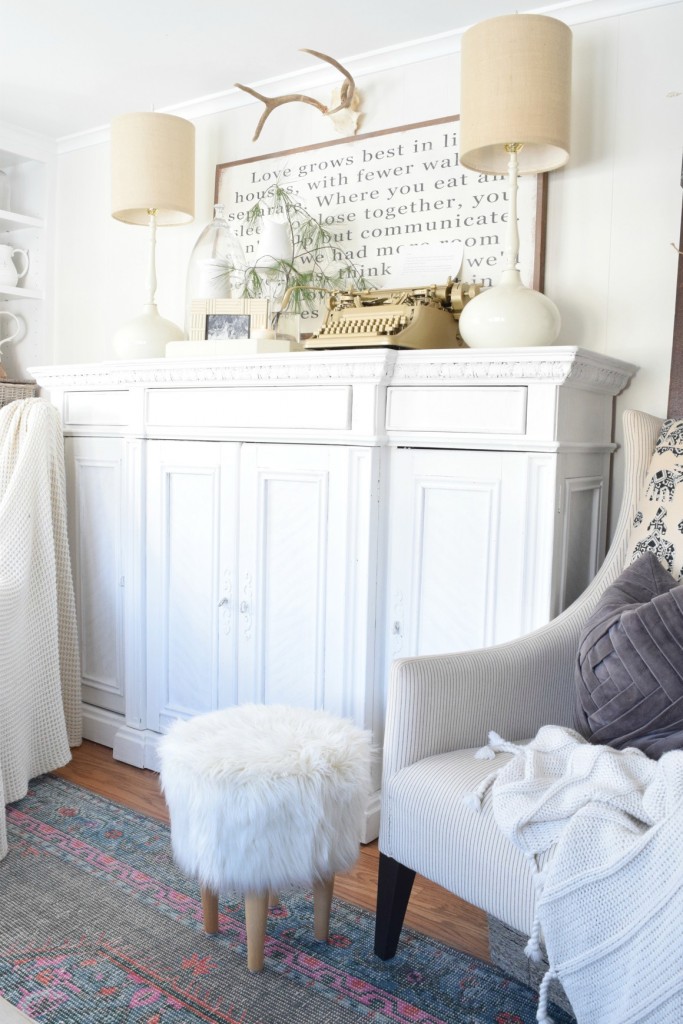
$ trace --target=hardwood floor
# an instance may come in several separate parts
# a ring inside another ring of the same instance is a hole
[[[157,773],[136,768],[113,759],[110,749],[85,740],[80,748],[74,749],[72,763],[54,773],[143,814],[168,822],[168,816],[165,802],[160,792]],[[405,922],[408,927],[485,960],[489,960],[486,918],[483,913],[434,884],[418,876],[415,881]],[[350,903],[375,911],[378,852],[376,841],[363,847],[357,864],[351,873],[338,876],[335,881],[335,894]]]

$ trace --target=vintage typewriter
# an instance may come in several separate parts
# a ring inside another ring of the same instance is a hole
[[[421,349],[459,347],[464,344],[458,332],[458,318],[465,304],[481,290],[480,285],[449,280],[445,285],[414,288],[358,291],[334,291],[327,300],[327,313],[321,329],[305,341],[305,349],[318,349],[366,347],[383,347]]]

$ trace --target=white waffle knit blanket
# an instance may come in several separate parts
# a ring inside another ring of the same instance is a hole
[[[3,805],[25,796],[30,779],[70,761],[70,747],[81,742],[80,677],[75,609],[67,536],[63,441],[58,412],[46,400],[33,398],[13,402],[0,410],[0,793]],[[5,814],[0,812],[0,859],[7,853]]]
[[[548,1021],[545,1006],[547,982],[554,975],[560,978],[580,1024],[679,1024],[683,1019],[683,751],[668,752],[655,762],[637,749],[617,750],[587,743],[577,732],[556,726],[545,726],[529,744],[517,747],[492,734],[489,741],[491,749],[512,751],[514,756],[495,777],[492,791],[494,815],[502,831],[535,862],[536,855],[555,846],[555,852],[538,879],[537,921],[526,952],[537,956],[540,925],[551,969],[541,989],[538,1021]]]

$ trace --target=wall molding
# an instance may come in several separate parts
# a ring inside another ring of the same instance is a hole
[[[413,40],[409,42],[340,58],[342,63],[357,77],[378,73],[415,63],[452,55],[459,52],[461,38],[469,24],[456,29]],[[560,19],[570,26],[616,17],[658,7],[675,5],[682,0],[563,0],[534,9],[533,13],[549,15]],[[317,63],[309,68],[248,83],[254,88],[267,94],[281,87],[283,92],[301,92],[338,84],[339,74],[328,66],[321,66]],[[192,120],[259,103],[235,87],[221,92],[193,99],[181,104],[159,108],[160,112],[172,113]],[[110,128],[106,125],[88,131],[56,139],[57,152],[61,154],[105,143],[109,140]]]
[[[47,161],[54,157],[58,151],[58,142],[53,139],[7,122],[0,121],[0,154],[2,158],[2,166],[6,167],[31,159]]]

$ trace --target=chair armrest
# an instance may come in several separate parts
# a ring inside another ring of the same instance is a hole
[[[403,767],[435,754],[483,745],[490,730],[494,730],[505,738],[513,741],[530,737],[545,723],[575,726],[573,671],[581,627],[587,616],[587,612],[562,623],[557,618],[549,625],[516,640],[497,646],[457,653],[400,659],[393,663],[390,675],[384,743],[383,775],[386,780]]]
[[[426,757],[449,751],[484,745],[490,729],[513,741],[533,736],[544,723],[576,727],[574,669],[582,628],[604,590],[611,584],[623,568],[634,509],[662,420],[629,410],[624,415],[626,474],[621,512],[612,545],[596,577],[580,597],[558,617],[536,631],[509,642],[492,647],[458,653],[407,658],[394,662],[390,673],[383,755],[383,774],[385,781],[400,769]]]

